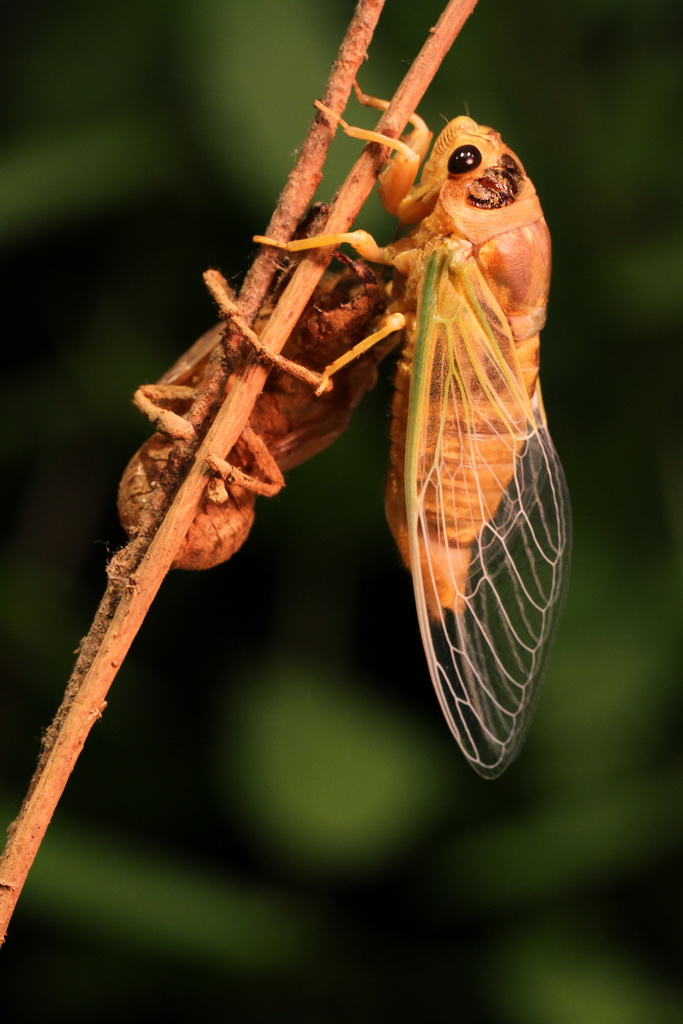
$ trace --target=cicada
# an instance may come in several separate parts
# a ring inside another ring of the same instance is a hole
[[[229,559],[243,545],[253,525],[255,496],[276,494],[283,484],[282,473],[300,464],[328,446],[347,428],[352,412],[366,390],[375,386],[378,363],[390,346],[370,350],[344,373],[339,387],[316,399],[309,384],[277,366],[273,368],[243,433],[229,456],[232,480],[219,493],[209,489],[175,558],[172,567],[195,570],[210,568]],[[208,361],[225,334],[225,324],[219,324],[204,334],[154,385],[144,387],[136,393],[136,404],[168,430],[152,434],[128,463],[119,486],[118,505],[121,523],[130,536],[137,534],[148,503],[166,467],[175,436],[179,435],[197,388],[207,370]],[[315,372],[362,337],[385,306],[385,295],[369,266],[339,254],[344,269],[325,274],[285,346],[286,361]],[[258,336],[267,322],[291,268],[286,268],[256,320],[255,331]],[[243,358],[239,343],[233,340],[228,356],[235,365],[227,387],[238,378]]]
[[[390,329],[402,326],[404,341],[396,376],[386,511],[399,551],[413,578],[419,625],[433,684],[450,729],[472,767],[487,779],[500,775],[517,755],[530,722],[563,602],[570,549],[570,506],[565,478],[548,430],[539,384],[539,333],[545,322],[550,273],[551,240],[536,192],[522,165],[497,132],[460,115],[442,129],[416,183],[418,171],[432,138],[422,119],[413,117],[413,132],[400,142],[342,123],[347,134],[396,149],[379,178],[382,203],[408,231],[383,248],[364,230],[288,243],[289,251],[347,242],[364,258],[394,268]],[[383,329],[327,368],[328,377],[384,333]],[[386,107],[384,101],[365,98],[369,106]]]

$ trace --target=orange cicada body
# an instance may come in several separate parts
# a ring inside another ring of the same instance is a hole
[[[440,132],[417,183],[415,179],[432,137],[421,118],[413,118],[414,132],[401,142],[343,124],[347,134],[397,149],[380,177],[380,195],[386,208],[409,230],[395,242],[381,248],[364,230],[288,243],[288,250],[348,242],[365,258],[394,268],[390,329],[403,328],[404,340],[396,377],[390,469],[386,500],[388,520],[404,562],[412,573],[419,623],[430,673],[443,713],[466,758],[483,777],[497,777],[517,755],[531,719],[565,593],[570,547],[570,506],[564,475],[548,430],[538,379],[540,330],[544,326],[550,275],[550,238],[536,192],[519,160],[494,130],[459,116]],[[354,355],[353,351],[326,369],[329,376]],[[386,106],[367,97],[370,106]]]

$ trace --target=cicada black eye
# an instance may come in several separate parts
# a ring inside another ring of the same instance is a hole
[[[464,174],[477,168],[481,164],[482,156],[479,150],[474,145],[464,145],[454,150],[451,154],[448,161],[448,170],[449,174],[454,175]]]

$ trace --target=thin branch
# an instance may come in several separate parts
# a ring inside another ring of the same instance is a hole
[[[284,239],[290,238],[303,218],[322,179],[322,171],[330,144],[336,132],[336,126],[317,111],[301,149],[298,160],[289,177],[266,231],[268,236]],[[325,92],[324,102],[339,116],[344,111],[353,83],[364,60],[385,0],[367,0],[359,3],[332,69]],[[246,275],[238,298],[242,315],[247,322],[252,322],[269,291],[280,256],[275,250],[263,247]]]
[[[46,736],[40,760],[19,815],[11,827],[6,849],[0,862],[0,935],[4,936],[15,905],[57,803],[92,726],[105,709],[107,692],[194,518],[210,474],[207,459],[217,453],[229,453],[244,427],[267,376],[267,368],[250,357],[195,455],[172,504],[151,540],[137,538],[113,558],[108,569],[109,585],[81,651],[62,704]],[[451,0],[378,124],[378,131],[395,138],[402,132],[453,41],[475,5],[477,0]],[[261,336],[262,343],[279,352],[298,319],[332,255],[314,250],[301,261]],[[327,106],[341,110],[381,9],[381,0],[361,0],[324,94]],[[325,229],[326,234],[348,230],[372,188],[388,150],[373,143],[364,150],[332,205]],[[288,185],[268,230],[286,238],[302,215],[297,207],[296,192],[317,182],[322,164],[318,147],[327,130],[323,125],[314,123],[301,160],[293,174],[297,183]],[[240,299],[244,317],[258,310],[269,287],[273,257],[262,253],[247,277]]]

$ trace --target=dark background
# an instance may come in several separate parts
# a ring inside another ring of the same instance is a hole
[[[521,758],[502,780],[484,783],[469,770],[442,721],[423,661],[409,583],[382,516],[391,369],[335,447],[294,472],[280,497],[259,501],[253,536],[234,561],[210,572],[169,576],[110,694],[109,708],[89,738],[19,904],[2,957],[3,1020],[68,1022],[185,1017],[249,1021],[447,1020],[499,1024],[673,1024],[682,1020],[683,673],[681,639],[683,452],[681,445],[681,10],[672,0],[481,1],[419,110],[434,127],[463,110],[500,130],[535,180],[554,239],[554,277],[543,347],[544,398],[574,500],[575,546],[569,599],[534,725]],[[106,559],[124,541],[114,512],[118,475],[150,428],[128,402],[138,383],[153,380],[215,319],[200,273],[217,265],[237,284],[292,163],[353,7],[342,0],[26,1],[2,5],[0,201],[4,335],[1,595],[0,796],[3,823],[15,815],[48,725],[104,586]],[[389,97],[441,10],[438,0],[389,0],[361,80],[365,90]],[[319,195],[329,199],[359,151],[359,143],[339,138]],[[361,223],[386,241],[394,229],[374,199]],[[375,117],[350,103],[349,120],[369,126]]]

